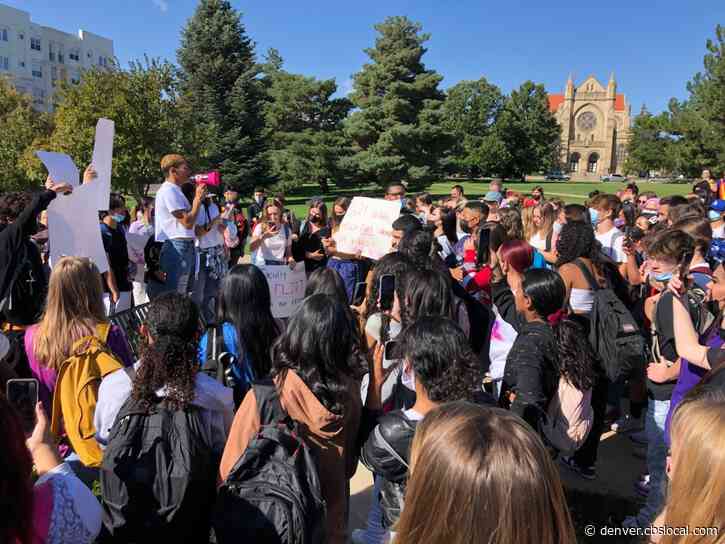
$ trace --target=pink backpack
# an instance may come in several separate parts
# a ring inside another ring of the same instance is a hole
[[[557,392],[550,402],[547,412],[547,420],[542,426],[542,430],[548,441],[564,455],[571,455],[581,447],[586,439],[591,429],[593,421],[593,410],[591,404],[591,389],[582,392],[569,382],[565,377],[561,375]]]

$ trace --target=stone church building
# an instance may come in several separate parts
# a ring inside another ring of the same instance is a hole
[[[550,111],[554,114],[562,129],[561,152],[561,160],[564,169],[573,174],[589,177],[597,177],[612,173],[623,173],[627,142],[629,137],[631,106],[627,103],[624,94],[618,94],[613,73],[605,89],[592,75],[577,87],[569,76],[564,94],[550,94],[548,98]]]

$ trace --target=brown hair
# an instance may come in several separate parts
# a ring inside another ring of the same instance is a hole
[[[351,199],[347,197],[338,197],[334,202],[332,207],[331,214],[331,220],[332,230],[335,231],[339,228],[339,223],[338,225],[335,211],[335,207],[338,206],[342,207],[346,212],[350,205]]]
[[[465,402],[453,402],[436,408],[418,425],[411,451],[410,477],[405,498],[405,507],[396,528],[396,544],[462,544],[485,542],[493,544],[575,544],[575,534],[558,472],[541,440],[522,419],[502,409],[483,407]]]
[[[690,235],[694,241],[696,248],[703,257],[707,255],[712,238],[712,228],[708,219],[702,216],[689,215],[682,218],[670,228],[674,230],[680,230]]]
[[[690,235],[680,230],[668,229],[655,235],[653,239],[647,245],[647,251],[649,256],[655,258],[664,258],[679,262],[684,254],[690,251],[694,248],[694,240]]]
[[[621,200],[616,195],[606,194],[599,194],[590,201],[589,206],[597,210],[612,211],[611,218],[613,221],[618,215],[621,205]]]
[[[705,386],[686,396],[677,408],[671,421],[672,463],[671,482],[665,517],[665,527],[686,527],[702,529],[713,528],[718,532],[710,535],[691,533],[685,536],[665,535],[660,542],[665,544],[725,543],[725,512],[722,507],[725,502],[725,487],[723,480],[725,469],[725,392],[721,388]]]
[[[63,257],[55,265],[50,277],[46,306],[44,313],[33,338],[33,348],[36,359],[42,364],[50,368],[57,369],[68,356],[74,343],[83,337],[93,335],[97,325],[106,321],[103,299],[103,290],[100,273],[95,264],[87,258],[75,257]]]
[[[520,212],[514,208],[503,208],[499,210],[499,223],[506,233],[506,237],[508,240],[523,239],[523,226]]]
[[[185,158],[181,155],[177,154],[167,154],[161,159],[160,166],[164,176],[168,177],[171,168],[179,168],[183,164],[187,162]]]

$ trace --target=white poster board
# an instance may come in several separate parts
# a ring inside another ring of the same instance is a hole
[[[92,162],[98,177],[86,185],[79,185],[78,169],[69,156],[65,154],[42,151],[36,153],[48,170],[51,177],[56,183],[67,182],[74,186],[73,192],[68,195],[59,194],[48,208],[48,224],[50,255],[50,262],[55,263],[64,256],[86,257],[91,259],[102,273],[108,271],[109,267],[102,239],[98,211],[107,210],[109,205],[114,129],[114,122],[107,119],[98,119]]]
[[[359,252],[366,257],[377,260],[390,252],[392,239],[392,223],[399,217],[401,208],[399,201],[392,201],[363,197],[354,197],[338,231],[334,236],[338,251],[350,254],[355,254]]]
[[[102,273],[109,269],[106,253],[104,249],[99,221],[98,210],[89,208],[87,202],[91,199],[97,198],[99,190],[91,183],[76,188],[71,195],[58,195],[48,208],[48,222],[50,255],[51,263],[57,263],[59,259],[65,256],[87,257],[93,261]]]
[[[307,281],[306,276],[304,262],[298,262],[293,270],[287,265],[279,265],[261,266],[259,267],[265,275],[269,285],[271,300],[271,308],[273,317],[278,318],[286,318],[295,313],[302,303],[305,297],[304,295]]]

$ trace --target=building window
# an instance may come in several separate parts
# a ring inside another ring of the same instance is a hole
[[[23,61],[20,61],[19,63],[19,67],[24,68],[26,65],[27,64]]]
[[[75,61],[78,62],[80,58],[80,54],[78,50],[74,50],[70,52],[69,53],[69,57],[70,59]]]
[[[93,52],[91,51],[90,50],[87,54],[87,58],[90,59],[94,58],[93,57]]]
[[[0,39],[3,41],[7,42],[8,40],[8,29],[5,28],[0,31]]]
[[[590,131],[594,129],[596,125],[596,115],[592,112],[584,112],[578,117],[577,122],[577,127],[581,130],[586,131]]]
[[[589,156],[587,166],[587,172],[592,173],[596,173],[598,165],[599,157],[598,153],[594,152]]]
[[[18,37],[20,41],[21,40],[24,40],[24,35],[23,33],[19,33]]]
[[[72,70],[71,72],[71,76],[70,80],[72,84],[79,84],[80,82],[80,74],[79,70]]]
[[[7,71],[10,67],[10,59],[7,57],[0,57],[0,68]]]
[[[42,78],[43,76],[42,72],[42,68],[39,66],[33,66],[32,69],[32,75],[33,77]]]
[[[581,158],[579,153],[575,152],[570,156],[569,163],[569,171],[575,173],[579,171],[579,164],[580,158]]]
[[[41,51],[41,42],[40,38],[33,38],[35,37],[31,38],[31,48],[32,50]]]

